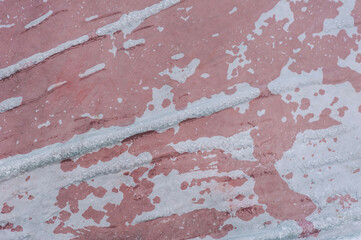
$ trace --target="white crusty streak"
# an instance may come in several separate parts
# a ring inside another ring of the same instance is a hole
[[[126,50],[130,48],[134,47],[140,44],[144,44],[145,42],[145,40],[143,39],[136,39],[138,40],[129,39],[129,40],[123,43],[123,48]]]
[[[112,23],[97,29],[96,34],[99,36],[109,35],[112,36],[115,32],[122,31],[124,35],[124,39],[129,34],[136,28],[146,19],[180,2],[180,0],[163,0],[163,1],[145,8],[141,10],[131,12],[127,14],[122,15],[118,21]]]
[[[91,16],[85,19],[85,21],[88,21],[86,22],[91,21],[98,18],[98,15],[95,15]]]
[[[44,61],[50,57],[54,55],[62,52],[70,48],[84,43],[88,41],[89,40],[89,36],[85,35],[83,36],[78,38],[61,44],[45,52],[38,53],[33,55],[5,68],[0,69],[0,80],[7,78],[19,71],[23,70],[40,63]]]
[[[14,24],[0,25],[0,29],[3,28],[10,28],[14,26],[16,24],[12,23]]]
[[[68,82],[67,81],[63,81],[55,84],[53,84],[48,87],[47,91],[51,91],[51,90],[64,84]]]
[[[5,100],[1,102],[0,103],[0,113],[5,112],[21,105],[22,101],[22,97],[14,97]]]
[[[98,64],[88,69],[83,73],[81,73],[80,72],[79,77],[83,78],[93,74],[102,70],[105,68],[105,63],[102,63]]]
[[[160,131],[172,127],[189,118],[197,118],[210,115],[220,111],[249,101],[259,96],[259,90],[250,86],[248,83],[236,84],[237,90],[233,95],[227,95],[223,93],[214,95],[210,98],[203,98],[195,102],[188,104],[187,108],[183,110],[164,113],[153,116],[139,118],[134,124],[124,127],[114,126],[97,130],[92,130],[80,135],[76,135],[67,142],[53,144],[26,154],[9,157],[0,161],[0,181],[2,181],[17,176],[23,172],[27,172],[50,164],[55,162],[59,162],[65,159],[78,157],[89,152],[97,151],[102,148],[112,146],[121,142],[128,137],[141,133],[152,131]]]
[[[52,15],[53,11],[52,13],[52,10],[48,11],[47,13],[36,19],[24,26],[25,29],[28,29],[34,27],[38,25]]]

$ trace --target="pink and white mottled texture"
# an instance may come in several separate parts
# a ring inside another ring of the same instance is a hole
[[[244,0],[206,1],[184,0],[118,1],[0,0],[0,110],[0,183],[0,239],[284,239],[305,238],[331,239],[361,237],[361,190],[358,185],[361,180],[361,0]]]

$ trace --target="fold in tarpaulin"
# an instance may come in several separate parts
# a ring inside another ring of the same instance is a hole
[[[224,0],[182,0],[118,1],[0,0],[0,239],[235,239],[240,240],[303,239],[361,239],[361,171],[361,0]]]

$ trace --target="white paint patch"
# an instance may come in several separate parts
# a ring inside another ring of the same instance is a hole
[[[213,37],[218,37],[219,35],[219,33],[216,33],[211,36]]]
[[[248,34],[247,37],[248,42],[249,41],[253,41],[255,39],[253,35],[252,34]]]
[[[138,45],[146,43],[145,42],[145,40],[143,39],[139,39],[135,40],[129,39],[129,40],[123,43],[123,45],[124,49],[128,49]]]
[[[211,76],[207,73],[203,73],[202,75],[201,73],[201,77],[206,79],[210,77]]]
[[[79,212],[72,214],[67,223],[71,224],[75,228],[83,228],[90,225],[97,226],[109,226],[110,224],[105,221],[107,217],[104,218],[99,225],[90,220],[85,219],[81,216],[87,208],[91,205],[97,210],[102,210],[102,204],[105,202],[111,204],[120,204],[123,198],[122,193],[116,194],[112,192],[112,188],[117,186],[119,181],[128,185],[134,183],[129,176],[123,176],[123,170],[127,167],[133,169],[140,165],[145,166],[153,160],[149,153],[143,153],[136,157],[126,152],[119,156],[103,164],[103,162],[88,168],[77,168],[70,172],[64,172],[59,169],[59,165],[51,165],[38,169],[27,175],[12,179],[6,184],[0,184],[0,203],[7,202],[11,206],[16,206],[10,214],[2,215],[1,220],[7,222],[24,215],[32,217],[32,221],[25,221],[21,223],[24,231],[19,234],[8,231],[0,231],[0,239],[18,239],[29,238],[25,236],[31,236],[31,239],[46,239],[59,240],[72,238],[72,234],[63,234],[58,235],[53,233],[54,229],[61,221],[57,218],[54,225],[50,224],[44,224],[50,217],[60,212],[59,207],[54,204],[61,188],[66,187],[72,184],[78,185],[80,182],[85,181],[91,186],[95,188],[102,186],[106,189],[106,193],[102,199],[90,194],[84,199],[78,201]],[[15,187],[17,192],[24,193],[28,191],[34,196],[37,201],[28,201],[24,204],[24,198],[20,199],[16,197],[12,197]],[[41,226],[43,223],[42,231],[34,231],[30,229],[34,226]],[[32,176],[30,181],[23,181],[28,175]],[[63,210],[71,212],[68,205]],[[94,178],[91,182],[92,175]],[[105,187],[103,183],[107,183]]]
[[[352,38],[352,35],[357,34],[357,28],[356,28],[354,23],[354,19],[351,14],[351,13],[354,8],[356,0],[341,0],[342,4],[338,9],[337,8],[339,14],[334,18],[332,19],[325,19],[323,25],[323,29],[322,31],[318,33],[314,33],[313,36],[320,36],[321,38],[326,35],[328,35],[337,36],[338,34],[341,30],[345,30],[349,37]]]
[[[261,109],[263,110],[258,110],[257,113],[258,116],[260,117],[264,115],[266,111],[265,109]]]
[[[16,24],[12,23],[14,24],[0,25],[0,29],[3,28],[10,28],[14,26]]]
[[[162,104],[165,99],[173,99],[175,95],[171,92],[173,88],[168,85],[163,85],[160,89],[156,88],[155,87],[151,88],[152,94],[152,101],[148,102],[147,104],[147,108],[143,115],[142,114],[141,118],[136,118],[135,122],[137,122],[142,121],[140,120],[144,118],[151,119],[155,119],[161,115],[165,115],[173,113],[177,112],[176,111],[175,106],[172,102],[167,108],[163,108]],[[149,105],[153,105],[155,110],[151,111],[148,109]],[[160,132],[167,130],[165,129],[161,129],[157,131]]]
[[[157,29],[160,33],[161,32],[164,30],[164,27],[158,26]]]
[[[352,49],[351,50],[349,55],[344,59],[338,58],[338,60],[337,65],[341,67],[347,67],[361,74],[361,63],[358,63],[356,60],[357,55],[360,54],[361,54],[361,41],[357,41],[358,47],[358,48],[356,51]]]
[[[351,174],[354,169],[360,168],[360,157],[361,151],[359,137],[361,133],[359,126],[360,115],[357,111],[352,111],[351,119],[355,117],[359,120],[346,125],[334,126],[330,128],[319,130],[308,130],[298,134],[292,148],[285,152],[281,160],[277,161],[275,165],[280,175],[293,171],[293,175],[292,179],[285,179],[290,188],[296,192],[302,193],[310,197],[312,200],[322,211],[318,212],[316,211],[306,218],[313,223],[317,229],[321,230],[320,235],[320,239],[352,239],[345,234],[344,229],[350,226],[358,227],[353,229],[351,233],[359,232],[361,210],[360,187],[357,183],[361,181],[361,174]],[[349,194],[359,202],[353,202],[350,208],[342,209],[339,201],[332,203],[327,202],[327,198],[340,194],[344,195]],[[346,93],[340,99],[341,102],[349,99]],[[338,86],[336,91],[340,91],[341,86]],[[337,137],[337,144],[332,140]],[[309,175],[304,178],[304,174]],[[322,138],[326,141],[321,142]],[[304,156],[303,160],[299,159]]]
[[[357,122],[361,122],[361,115],[358,111],[359,104],[361,101],[361,94],[356,92],[352,85],[348,82],[332,85],[306,86],[302,87],[299,92],[290,92],[293,101],[301,103],[302,98],[308,98],[310,101],[310,106],[305,111],[299,108],[295,111],[292,111],[295,121],[296,121],[298,115],[305,117],[308,113],[312,113],[314,116],[308,122],[313,122],[319,120],[321,114],[324,109],[328,108],[331,110],[330,117],[337,121],[341,122],[345,126],[351,126]],[[342,107],[347,105],[348,109],[345,113],[345,117],[341,117],[337,109]],[[325,90],[325,94],[315,96],[314,91],[315,87]],[[329,105],[333,100],[336,95],[339,99],[344,98],[343,102],[339,101],[331,106]],[[282,96],[283,101],[287,102],[285,93]],[[354,116],[349,117],[349,114],[354,114]],[[342,92],[339,91],[343,88]]]
[[[96,15],[92,15],[94,16],[91,16],[85,19],[86,22],[87,20],[87,22],[98,18],[100,16]]]
[[[179,82],[179,83],[183,83],[191,76],[195,73],[196,69],[200,63],[200,60],[196,58],[195,58],[184,68],[180,68],[176,66],[171,69],[171,73],[168,68],[162,72],[159,73],[160,76],[168,75],[172,80],[175,80]]]
[[[306,37],[306,36],[305,32],[301,34],[297,37],[301,43],[302,42],[303,42]]]
[[[115,58],[117,50],[117,46],[116,48],[113,40],[112,45],[112,49],[108,50],[111,54],[112,53],[114,58]]]
[[[294,60],[289,59],[288,63],[282,68],[280,76],[274,80],[269,83],[268,87],[272,94],[281,94],[285,92],[292,91],[296,88],[300,88],[304,86],[313,85],[318,85],[322,84],[323,77],[323,73],[321,68],[315,71],[311,71],[310,73],[303,72],[300,74],[298,74],[289,70],[289,66],[291,65]]]
[[[297,53],[300,52],[301,48],[296,48],[298,49],[293,49],[293,53]]]
[[[227,80],[229,80],[233,78],[238,76],[238,70],[235,76],[232,76],[233,71],[239,67],[243,68],[245,65],[251,63],[251,61],[247,60],[245,54],[245,53],[247,50],[247,46],[246,46],[243,41],[239,46],[233,45],[232,48],[238,48],[238,53],[235,53],[231,50],[226,50],[226,54],[237,57],[230,63],[228,63],[227,76]]]
[[[174,170],[169,173],[169,175],[152,179],[154,186],[153,191],[149,197],[151,199],[157,196],[161,196],[161,201],[159,204],[155,204],[155,209],[136,216],[131,224],[134,225],[139,223],[170,216],[175,214],[180,215],[202,209],[215,209],[219,211],[230,212],[231,216],[235,215],[235,209],[239,209],[240,207],[251,206],[257,203],[255,198],[244,200],[241,204],[238,200],[232,203],[233,209],[228,202],[230,198],[233,199],[240,193],[247,195],[253,194],[254,182],[251,178],[241,186],[226,189],[228,190],[223,192],[215,190],[215,194],[199,194],[200,191],[207,188],[216,189],[220,185],[214,180],[203,182],[198,186],[193,186],[183,190],[178,187],[171,187],[174,186],[180,186],[182,182],[191,180],[192,179],[227,176],[234,179],[238,177],[246,177],[242,170],[232,171],[226,174],[224,173],[219,173],[216,169],[201,171],[194,169],[195,170],[187,173],[181,174]],[[193,197],[206,199],[203,204],[193,204],[194,202]],[[204,239],[209,240],[215,238],[201,236],[203,237],[191,238],[194,240],[199,240]],[[239,226],[243,224],[236,224],[233,226]],[[239,238],[231,238],[235,239],[239,240]],[[184,229],[182,226],[180,229]]]
[[[1,102],[0,103],[0,113],[5,112],[21,105],[23,97],[14,97],[5,100]]]
[[[261,35],[262,33],[261,27],[264,26],[268,26],[268,23],[266,23],[266,20],[275,16],[275,20],[278,22],[284,19],[288,19],[288,21],[283,27],[284,31],[288,31],[289,26],[293,23],[294,19],[293,13],[287,0],[280,0],[275,6],[275,7],[267,12],[262,14],[255,24],[255,30],[252,31],[258,35]]]
[[[171,57],[171,59],[176,60],[178,60],[184,57],[184,54],[182,53],[178,53],[180,54],[176,54]]]
[[[48,119],[45,123],[41,124],[38,125],[38,129],[42,128],[43,127],[48,127],[50,125],[50,121]]]
[[[292,111],[293,119],[287,119],[287,121],[293,121],[297,122],[297,116],[305,117],[308,114],[312,113],[313,117],[309,119],[309,122],[313,122],[319,120],[323,110],[327,108],[331,109],[330,117],[337,121],[341,122],[345,126],[349,126],[357,122],[361,122],[356,119],[360,117],[358,109],[361,98],[361,94],[356,92],[350,82],[346,82],[334,85],[322,85],[323,75],[322,67],[314,71],[307,73],[303,72],[299,74],[290,71],[288,67],[292,62],[291,58],[289,62],[282,70],[280,77],[268,84],[268,87],[273,94],[281,94],[284,102],[288,103],[287,95],[291,95],[292,99],[291,101],[301,104],[303,98],[310,99],[310,106],[304,110],[300,108],[294,111]],[[344,106],[348,107],[344,117],[339,116],[338,109]],[[339,99],[344,98],[343,102],[339,101],[331,106],[332,101],[336,95]],[[325,94],[314,94],[321,89],[325,90]],[[359,114],[354,116],[348,117],[353,111]],[[293,90],[300,88],[297,92]]]
[[[66,83],[68,81],[64,81],[62,82],[58,82],[60,83],[53,84],[48,87],[47,91],[51,91],[53,89],[62,85]]]
[[[96,34],[99,36],[109,35],[112,36],[115,32],[122,31],[124,35],[124,39],[129,34],[136,28],[146,19],[180,2],[180,0],[163,0],[158,3],[145,8],[141,10],[131,12],[127,14],[122,15],[118,21],[112,23],[97,29]]]
[[[250,68],[246,70],[248,71],[248,72],[252,74],[254,74],[255,73],[253,68]]]
[[[229,14],[233,14],[234,13],[237,11],[237,7],[233,7],[231,11],[230,10]]]
[[[172,102],[167,108],[163,108],[162,104],[165,99],[173,99],[175,95],[171,92],[173,88],[168,85],[163,85],[160,89],[156,88],[155,87],[151,88],[152,94],[152,101],[148,102],[147,104],[147,108],[143,115],[142,114],[141,118],[136,118],[135,123],[139,122],[140,120],[144,118],[151,119],[155,119],[160,116],[169,114],[177,112],[176,111],[175,106]],[[148,109],[149,105],[153,105],[154,109],[151,111]],[[160,132],[167,130],[168,129],[161,129],[157,131]],[[176,129],[177,125],[176,123],[174,126],[171,126]]]
[[[122,103],[123,99],[121,98],[117,98],[118,103]]]
[[[185,21],[187,21],[189,18],[189,16],[185,17],[181,16],[180,18]]]
[[[83,73],[79,74],[79,77],[84,78],[82,77],[86,77],[102,70],[105,68],[105,63],[102,63],[98,64],[88,69]]]
[[[38,18],[24,26],[25,29],[28,29],[34,27],[38,25],[52,15],[53,11],[51,10],[50,9],[47,13]]]
[[[66,42],[57,46],[57,47],[51,49],[45,52],[35,54],[16,63],[0,70],[0,80],[9,77],[15,73],[22,70],[26,69],[39,63],[56,54],[64,51],[74,46],[80,45],[89,40],[89,37],[86,35],[71,41]]]
[[[87,117],[93,119],[102,119],[103,118],[103,114],[93,115],[93,116],[88,113],[85,113],[79,116],[83,117]]]

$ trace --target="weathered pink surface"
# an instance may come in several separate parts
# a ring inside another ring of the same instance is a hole
[[[361,190],[359,186],[361,162],[361,1],[355,0],[250,0],[200,1],[184,0],[120,1],[2,0],[0,7],[0,239],[272,239],[317,238],[322,239],[361,238]]]

